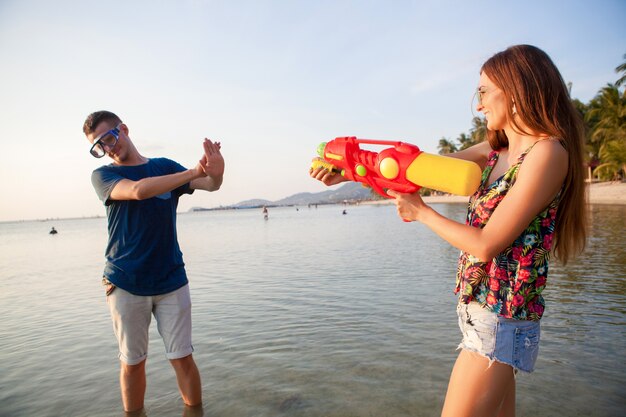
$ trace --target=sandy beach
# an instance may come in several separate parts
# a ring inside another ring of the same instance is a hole
[[[595,183],[590,185],[589,190],[589,202],[592,204],[619,204],[621,205],[626,204],[626,182],[604,182],[600,183]]]
[[[626,182],[602,182],[600,183],[594,183],[588,186],[589,204],[611,204],[622,205],[626,204]],[[468,197],[464,196],[429,196],[423,198],[426,203],[464,203],[468,201]],[[380,200],[378,201],[369,202],[366,204],[391,204],[392,200]]]

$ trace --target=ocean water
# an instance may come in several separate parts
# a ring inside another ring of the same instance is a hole
[[[422,225],[400,221],[393,206],[362,206],[354,207],[330,206],[270,209],[267,222],[259,210],[204,212],[178,215],[179,239],[187,265],[193,304],[194,355],[203,380],[204,415],[220,417],[273,416],[390,416],[439,416],[460,337],[456,322],[453,290],[457,252]],[[0,416],[121,416],[117,348],[100,279],[106,240],[106,219],[98,218],[0,224]],[[592,235],[585,255],[566,266],[553,263],[546,291],[547,309],[542,322],[542,341],[535,373],[517,376],[517,416],[620,416],[626,408],[626,293],[625,206],[592,206]],[[146,416],[186,416],[176,385],[175,377],[153,323],[147,369]],[[462,221],[466,207],[461,204],[434,204],[442,214]],[[47,234],[53,225],[60,232],[55,236]]]

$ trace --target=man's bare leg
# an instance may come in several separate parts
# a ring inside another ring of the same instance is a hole
[[[180,392],[184,403],[188,406],[196,406],[202,404],[202,391],[200,375],[192,355],[191,354],[183,358],[170,360],[171,363],[175,371]]]
[[[128,365],[121,361],[120,379],[120,383],[123,406],[126,412],[131,412],[143,409],[146,387],[145,358],[142,362],[136,365]]]

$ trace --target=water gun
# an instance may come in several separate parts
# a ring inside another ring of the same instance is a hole
[[[383,197],[392,198],[383,190],[390,189],[405,193],[414,193],[422,187],[453,194],[468,196],[476,192],[481,180],[481,170],[478,164],[461,159],[426,153],[414,145],[397,141],[372,140],[353,137],[338,137],[328,142],[322,142],[318,147],[319,158],[313,160],[311,168],[323,167],[334,173],[339,173],[347,179],[360,182],[369,186]],[[360,149],[360,144],[390,146],[379,153]]]

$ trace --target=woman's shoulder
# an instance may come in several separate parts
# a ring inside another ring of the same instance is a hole
[[[558,162],[559,161],[567,161],[568,155],[563,143],[560,139],[556,138],[539,139],[531,148],[526,156],[526,160],[537,161],[537,162],[544,161]]]
[[[538,140],[527,153],[525,156],[524,161],[520,169],[520,175],[527,173],[544,176],[546,175],[553,176],[557,178],[564,178],[567,172],[568,160],[568,154],[566,150],[558,139],[549,138],[547,139]]]

